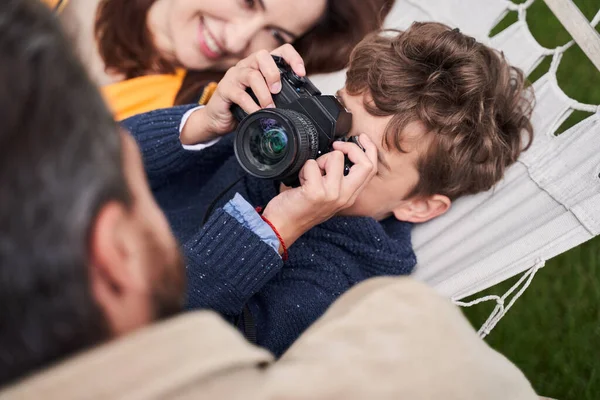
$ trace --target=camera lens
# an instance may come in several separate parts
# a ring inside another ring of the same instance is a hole
[[[314,126],[310,120],[302,114],[291,110],[281,109],[264,109],[247,116],[242,120],[236,133],[234,146],[237,159],[242,167],[249,173],[257,177],[283,180],[285,178],[296,176],[300,169],[308,159],[316,157],[318,149],[318,135]]]
[[[250,149],[254,157],[261,163],[267,165],[273,165],[281,161],[285,156],[288,146],[288,134],[278,121],[272,118],[259,118],[248,127],[250,136]]]

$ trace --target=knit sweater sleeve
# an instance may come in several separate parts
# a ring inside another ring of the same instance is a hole
[[[326,271],[320,273],[318,279],[310,276],[285,277],[287,265],[282,272],[283,277],[277,277],[273,280],[250,301],[248,305],[256,326],[257,344],[267,349],[277,357],[281,356],[302,333],[321,316],[338,297],[352,286],[346,281],[341,282],[337,274]],[[324,260],[321,256],[314,259],[315,265],[321,266]]]
[[[219,166],[215,163],[225,161],[232,153],[231,141],[226,139],[222,140],[209,148],[200,152],[185,149],[180,142],[180,127],[183,116],[190,110],[197,107],[197,105],[185,105],[143,113],[122,121],[121,125],[131,133],[139,146],[150,185],[153,190],[168,181],[170,177],[193,168],[205,168],[212,171]]]
[[[192,309],[205,308],[214,310],[227,317],[234,317],[239,315],[250,298],[260,290],[281,269],[283,262],[279,254],[256,234],[222,209],[218,209],[200,230],[183,244],[184,253],[187,261],[188,297],[187,308]]]
[[[337,298],[356,284],[372,277],[405,275],[410,274],[416,262],[410,239],[410,223],[395,223],[395,231],[386,230],[383,225],[369,218],[347,217],[337,217],[314,228],[306,234],[291,247],[289,260],[279,274],[272,279],[248,304],[256,325],[257,343],[279,356],[297,339],[299,335],[318,319]]]

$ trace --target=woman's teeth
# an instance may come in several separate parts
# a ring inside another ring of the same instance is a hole
[[[210,33],[205,27],[204,30],[203,28],[204,34],[205,42],[210,51],[215,53],[216,54],[221,54],[222,52],[220,48]]]

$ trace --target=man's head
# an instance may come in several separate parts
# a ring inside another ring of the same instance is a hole
[[[98,92],[73,54],[50,13],[36,0],[3,0],[0,4],[0,177],[0,363],[0,386],[62,357],[176,312],[181,309],[184,287],[181,259],[174,239],[165,219],[154,202],[145,179],[139,152],[131,138],[119,133]]]
[[[530,118],[533,96],[526,87],[522,72],[508,64],[502,55],[454,29],[438,23],[414,23],[407,31],[370,35],[356,47],[351,57],[345,88],[337,94],[353,114],[352,134],[367,133],[380,150],[378,174],[345,214],[371,216],[381,219],[393,214],[397,219],[413,222],[424,222],[445,212],[453,199],[487,190],[501,179],[507,166],[515,162],[521,151],[528,147],[532,136]]]

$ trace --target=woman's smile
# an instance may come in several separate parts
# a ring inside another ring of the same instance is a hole
[[[210,31],[204,22],[204,18],[200,16],[199,21],[199,31],[198,35],[199,47],[204,56],[210,59],[217,59],[221,57],[225,52],[223,47]]]

